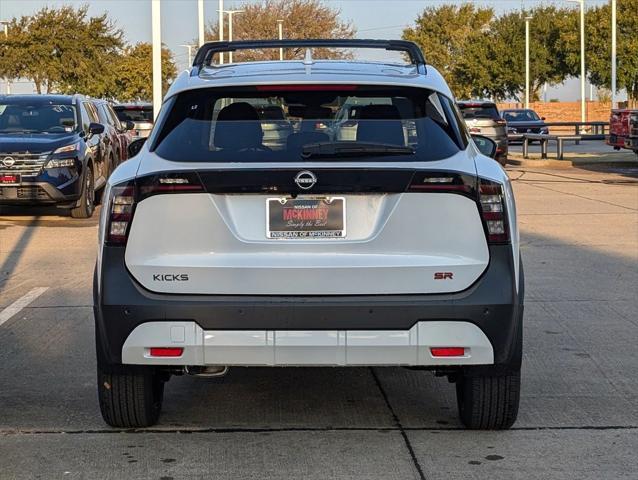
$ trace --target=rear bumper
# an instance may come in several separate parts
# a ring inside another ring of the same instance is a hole
[[[403,365],[416,366],[461,365],[493,365],[493,348],[485,334],[475,325],[468,322],[451,322],[421,321],[408,330],[313,330],[305,331],[291,330],[204,330],[193,322],[166,321],[162,322],[149,322],[138,326],[127,338],[122,349],[122,360],[123,364],[145,365],[208,366],[212,365],[235,366],[319,366]],[[183,352],[177,357],[153,357],[150,349],[154,347],[180,348]],[[433,355],[432,348],[463,347],[463,354],[443,357]]]
[[[143,349],[150,346],[172,346],[150,344],[143,339],[162,341],[173,326],[189,328],[203,339],[194,341],[195,350],[219,352],[223,345],[206,344],[206,335],[217,335],[218,340],[236,342],[235,347],[241,347],[252,338],[260,343],[262,355],[272,360],[247,364],[305,364],[301,362],[279,362],[268,343],[282,338],[309,354],[312,345],[295,345],[295,341],[310,336],[317,342],[330,342],[331,359],[328,363],[315,362],[311,364],[354,364],[343,360],[348,351],[344,348],[346,339],[358,338],[367,333],[376,338],[371,346],[380,343],[384,348],[374,348],[374,361],[368,359],[364,364],[403,365],[432,365],[423,360],[434,337],[422,334],[432,325],[449,324],[448,332],[454,332],[459,323],[462,331],[478,329],[491,345],[493,356],[477,355],[481,362],[507,366],[520,361],[515,346],[522,325],[523,303],[523,282],[521,274],[520,288],[516,289],[511,246],[490,246],[490,264],[479,280],[464,292],[442,295],[387,295],[311,296],[175,295],[151,293],[138,285],[125,268],[123,248],[103,247],[101,275],[95,278],[94,297],[98,361],[105,365],[136,363],[144,356]],[[393,338],[402,340],[400,357],[393,358],[388,343]],[[217,358],[213,363],[242,364],[238,358],[205,356],[200,361],[209,362],[208,358]],[[122,351],[129,337],[129,345],[139,350],[123,360]],[[469,364],[451,359],[445,365]],[[398,362],[397,358],[414,358],[414,361]],[[182,358],[178,364],[187,365],[190,359]],[[158,364],[166,365],[175,364],[163,359]],[[135,330],[145,324],[154,326]]]

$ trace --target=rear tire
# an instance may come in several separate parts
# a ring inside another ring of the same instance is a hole
[[[460,418],[465,427],[469,429],[502,430],[510,428],[516,420],[519,406],[521,378],[520,369],[510,374],[492,375],[461,376],[457,381],[456,385],[457,401]]]
[[[95,207],[95,186],[93,172],[91,166],[87,166],[82,193],[79,201],[79,205],[71,210],[71,217],[76,218],[90,218],[93,214]]]
[[[128,368],[122,367],[116,372],[104,372],[98,365],[98,389],[100,410],[104,420],[108,425],[118,428],[138,428],[149,427],[155,424],[159,418],[163,401],[164,381],[151,369]]]

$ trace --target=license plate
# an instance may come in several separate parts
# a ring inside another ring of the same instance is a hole
[[[20,183],[20,175],[18,174],[10,174],[0,173],[0,185],[19,185]]]
[[[346,234],[345,217],[345,197],[333,197],[309,198],[267,198],[267,237],[275,239],[324,238],[344,238]]]

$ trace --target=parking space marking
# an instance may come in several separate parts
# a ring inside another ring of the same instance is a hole
[[[49,287],[36,287],[4,309],[0,313],[0,327],[7,321],[22,310],[25,307],[46,291],[47,291]]]

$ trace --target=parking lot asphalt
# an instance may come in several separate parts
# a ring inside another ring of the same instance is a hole
[[[541,170],[510,168],[509,172],[516,191],[523,257],[527,279],[522,402],[518,421],[510,432],[463,431],[457,417],[453,385],[429,373],[398,368],[300,368],[278,369],[234,368],[224,379],[174,378],[167,384],[164,411],[157,428],[132,432],[112,430],[101,421],[97,403],[90,286],[96,251],[97,214],[90,220],[74,220],[53,209],[2,208],[0,216],[0,479],[202,479],[206,478],[275,479],[632,479],[638,478],[638,218],[638,176],[634,170],[592,171],[579,169]]]

